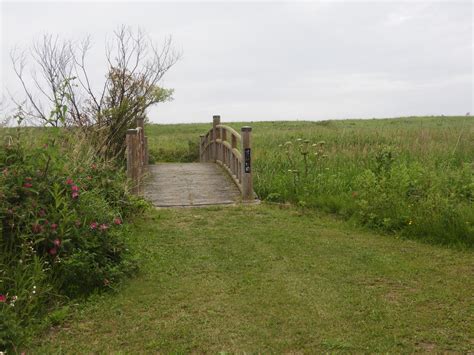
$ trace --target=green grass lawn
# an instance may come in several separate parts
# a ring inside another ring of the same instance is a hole
[[[373,352],[453,351],[466,352],[474,350],[473,322],[474,262],[472,251],[462,251],[379,235],[360,229],[329,216],[287,208],[262,204],[257,206],[154,210],[135,224],[132,243],[141,259],[141,271],[138,277],[131,280],[116,294],[100,296],[72,312],[65,324],[42,337],[30,350],[37,354],[60,352],[78,353],[210,352],[309,352],[328,351]]]

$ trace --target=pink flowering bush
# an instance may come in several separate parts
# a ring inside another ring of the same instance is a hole
[[[111,289],[122,278],[135,270],[135,264],[126,244],[127,227],[121,221],[138,210],[138,204],[127,192],[126,180],[123,171],[112,163],[97,160],[87,147],[65,143],[67,139],[61,140],[61,144],[51,142],[47,145],[39,144],[35,146],[19,139],[0,148],[0,319],[0,351],[19,341],[32,321],[65,298],[82,297],[101,289]]]

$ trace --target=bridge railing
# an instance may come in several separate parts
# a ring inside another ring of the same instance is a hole
[[[126,146],[127,168],[127,176],[131,182],[131,192],[138,195],[143,194],[143,179],[148,167],[148,140],[144,133],[144,119],[137,119],[137,128],[133,129],[128,129],[126,133]]]
[[[213,118],[213,127],[204,135],[200,135],[200,162],[215,162],[224,167],[232,178],[240,190],[242,195],[242,200],[253,200],[254,198],[251,159],[251,136],[252,128],[247,126],[241,128],[241,134],[229,126],[221,124],[220,116],[216,115]]]

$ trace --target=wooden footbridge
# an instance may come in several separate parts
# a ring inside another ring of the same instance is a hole
[[[148,155],[147,138],[144,134],[143,120],[137,121],[137,128],[128,130],[126,139],[127,149],[127,174],[132,183],[132,192],[143,196],[150,201],[157,207],[187,207],[256,202],[256,196],[253,190],[252,175],[251,127],[242,127],[241,133],[228,126],[221,124],[219,116],[213,116],[213,125],[206,134],[200,136],[199,153],[200,163],[164,163],[153,165],[148,165]]]

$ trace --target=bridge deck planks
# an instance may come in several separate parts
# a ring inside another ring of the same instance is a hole
[[[149,174],[144,189],[144,197],[158,207],[184,207],[214,205],[225,204],[231,204],[239,202],[241,195],[239,190],[228,174],[219,166],[214,163],[162,163],[149,166]]]

